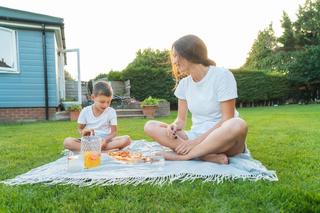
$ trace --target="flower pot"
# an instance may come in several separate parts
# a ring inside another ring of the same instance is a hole
[[[144,105],[143,108],[143,113],[146,118],[154,118],[156,109],[157,109],[157,106],[155,105]]]
[[[70,121],[76,121],[78,118],[79,117],[80,111],[70,111]]]

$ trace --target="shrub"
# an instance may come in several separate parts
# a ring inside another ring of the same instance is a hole
[[[74,105],[70,105],[67,109],[69,111],[80,111],[82,108],[82,106],[78,104],[72,104]]]
[[[108,80],[111,81],[123,81],[123,73],[119,71],[115,71],[111,70],[107,75]]]
[[[233,70],[234,75],[237,82],[238,92],[238,97],[237,101],[241,103],[253,103],[264,102],[265,105],[269,101],[282,101],[288,98],[290,89],[290,85],[286,75],[281,73],[273,72],[269,72],[267,73],[259,71],[234,70]]]
[[[147,49],[143,50],[138,50],[136,57],[126,68],[123,72],[123,76],[124,80],[130,80],[131,92],[131,96],[136,98],[138,100],[143,100],[149,96],[166,99],[171,103],[177,103],[177,100],[172,91],[175,83],[173,78],[171,74],[171,68],[169,51],[165,50],[165,51]]]
[[[141,107],[145,106],[156,105],[156,106],[159,105],[159,104],[161,100],[161,99],[151,97],[150,95],[148,98],[144,99],[141,103]]]

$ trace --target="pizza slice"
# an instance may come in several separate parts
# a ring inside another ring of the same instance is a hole
[[[122,162],[133,163],[146,162],[150,162],[152,161],[150,157],[143,156],[143,154],[138,152],[126,151],[122,150],[120,151],[111,151],[107,153],[110,157],[114,159]]]

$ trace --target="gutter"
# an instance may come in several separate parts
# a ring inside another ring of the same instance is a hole
[[[43,24],[42,27],[42,39],[43,57],[44,74],[44,78],[45,94],[45,110],[46,120],[49,120],[49,102],[48,85],[48,76],[47,59],[47,52],[46,41],[46,37],[45,24]]]

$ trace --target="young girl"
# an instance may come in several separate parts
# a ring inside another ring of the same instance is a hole
[[[116,111],[112,108],[110,106],[112,99],[113,92],[111,86],[107,82],[103,81],[99,81],[94,85],[92,95],[93,104],[82,109],[78,119],[78,130],[81,136],[85,136],[94,135],[99,136],[103,139],[102,144],[102,150],[121,149],[127,146],[132,142],[129,136],[120,136],[116,137],[117,133],[117,120]],[[72,151],[80,151],[80,147],[81,139],[68,137],[64,141],[64,147]]]

